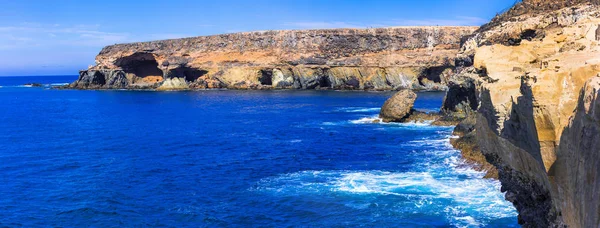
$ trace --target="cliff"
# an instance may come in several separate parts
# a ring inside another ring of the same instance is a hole
[[[472,27],[398,27],[394,28],[364,29],[340,29],[293,31],[273,31],[240,33],[138,43],[112,45],[104,48],[96,58],[96,65],[80,72],[80,78],[69,86],[73,88],[88,89],[193,89],[216,88],[249,89],[342,89],[369,90],[396,90],[405,88],[423,90],[445,90],[447,77],[451,74],[454,68],[453,60],[458,51],[462,37],[470,34],[478,28]]]
[[[512,202],[519,212],[519,223],[526,227],[600,227],[600,104],[597,100],[600,87],[600,8],[597,1],[569,0],[525,0],[480,29],[465,41],[456,60],[460,67],[449,83],[450,89],[443,107],[444,112],[461,117],[471,116],[476,119],[473,131],[476,135],[478,145],[487,161],[496,166],[506,199]]]

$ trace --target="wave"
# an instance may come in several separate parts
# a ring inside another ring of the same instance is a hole
[[[437,148],[447,148],[451,149],[452,147],[449,141],[450,137],[446,137],[448,138],[434,139],[422,139],[409,141],[405,143],[406,145],[421,146],[431,146]]]
[[[436,113],[440,112],[440,109],[438,108],[416,108],[414,109],[421,112],[430,113]]]
[[[335,126],[340,125],[340,123],[330,122],[323,122],[322,125],[329,126]]]
[[[42,85],[37,87],[46,87],[61,86],[68,85],[71,83],[65,82],[63,83],[54,83],[40,84]],[[3,85],[5,86],[0,86],[0,87],[11,88],[32,88],[35,86],[31,85]]]
[[[45,84],[46,87],[46,85],[53,86],[63,86],[71,84],[67,82],[63,83],[57,83]]]
[[[358,107],[346,107],[344,108],[340,108],[335,110],[338,112],[342,112],[355,113],[372,112],[378,112],[382,109],[380,108],[376,108]]]
[[[430,124],[434,121],[430,121],[415,122],[399,123],[393,123],[395,122],[386,123],[378,116],[380,115],[375,115],[371,116],[363,117],[362,118],[354,120],[350,120],[349,123],[356,124],[376,124],[387,125],[398,126],[408,128],[427,128],[446,129],[450,129],[450,127],[440,126],[434,126]]]
[[[264,192],[285,197],[298,196],[319,199],[323,197],[332,198],[339,198],[347,204],[343,205],[355,210],[366,210],[373,205],[384,204],[396,211],[413,214],[418,213],[434,216],[443,216],[452,226],[465,227],[474,227],[485,226],[487,222],[499,219],[516,217],[517,213],[510,203],[504,200],[504,196],[500,191],[501,184],[497,180],[482,179],[484,173],[475,170],[465,164],[458,151],[452,148],[449,142],[450,137],[447,131],[444,137],[439,136],[414,140],[403,143],[400,148],[405,146],[421,148],[410,156],[418,156],[418,160],[409,171],[401,172],[377,170],[312,170],[283,174],[262,179],[250,190]]]
[[[383,123],[382,119],[377,115],[369,117],[365,117],[355,120],[350,120],[349,122],[353,124],[368,124],[379,123]]]
[[[480,224],[489,219],[496,219],[516,216],[516,212],[500,193],[500,184],[496,181],[477,178],[464,178],[456,176],[441,176],[435,173],[427,172],[399,172],[377,171],[303,171],[262,179],[252,191],[265,191],[286,196],[308,194],[317,194],[343,198],[350,197],[363,196],[355,206],[359,208],[363,204],[393,203],[392,207],[396,209],[416,213],[433,214],[443,212],[448,220],[458,225],[467,225]]]
[[[33,86],[31,85],[6,85],[1,87],[8,88],[33,88]]]

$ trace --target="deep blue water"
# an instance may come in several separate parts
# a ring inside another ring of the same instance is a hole
[[[462,163],[459,152],[452,149],[447,142],[452,128],[430,126],[426,124],[375,124],[371,122],[390,93],[316,91],[215,91],[181,92],[84,91],[18,87],[27,82],[50,84],[72,82],[76,77],[0,77],[0,215],[0,226],[122,227],[167,226],[180,227],[279,226],[342,227],[517,227],[517,215],[513,207],[503,199],[498,181],[481,179],[482,175]],[[422,93],[415,106],[423,110],[436,110],[440,106],[443,93]]]

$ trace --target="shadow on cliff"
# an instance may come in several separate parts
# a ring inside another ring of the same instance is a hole
[[[565,221],[578,227],[598,227],[600,224],[600,198],[597,192],[600,187],[600,142],[600,107],[600,94],[597,88],[589,88],[594,85],[592,81],[588,81],[585,86],[581,90],[577,106],[568,126],[564,128],[557,151],[557,160],[551,167],[549,171],[552,181],[556,188],[562,190],[560,202],[562,202]],[[588,89],[590,94],[585,94]],[[586,111],[586,105],[590,106]]]
[[[481,115],[487,119],[489,129],[491,129],[494,133],[499,135],[498,128],[499,130],[499,118],[497,112],[491,99],[490,91],[486,88],[482,88],[481,94],[480,97],[480,105],[478,111]]]
[[[501,138],[498,142],[501,146],[485,153],[487,160],[498,168],[500,180],[502,184],[501,192],[506,192],[505,198],[511,202],[519,212],[518,222],[525,227],[552,227],[557,224],[562,224],[559,212],[554,207],[550,191],[544,183],[538,183],[536,179],[537,173],[532,173],[535,169],[545,173],[534,117],[534,102],[532,90],[527,77],[522,77],[520,90],[521,95],[514,100],[513,97],[509,118],[504,121],[502,130],[498,133],[499,119],[492,103],[489,90],[483,89],[481,96],[482,101],[479,113],[485,117],[491,130]],[[522,157],[531,155],[536,161],[539,168],[530,169],[516,168],[528,165],[518,163],[523,162]],[[508,140],[509,144],[503,145],[502,139]],[[519,154],[520,149],[528,154]],[[510,162],[510,158],[517,159]],[[505,161],[502,157],[509,159]]]
[[[517,97],[516,102],[513,98],[511,111],[509,119],[504,122],[500,136],[508,140],[516,146],[527,152],[540,163],[541,167],[545,166],[542,159],[540,146],[537,129],[535,123],[534,113],[533,94],[531,87],[528,83],[525,77],[521,79],[521,84],[520,88],[521,96]]]

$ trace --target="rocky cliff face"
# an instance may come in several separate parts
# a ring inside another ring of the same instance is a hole
[[[454,58],[458,52],[461,38],[472,33],[476,27],[400,27],[396,28],[310,30],[304,31],[273,31],[240,33],[140,43],[122,44],[105,47],[96,58],[96,65],[80,72],[80,79],[71,85],[72,88],[93,89],[193,89],[216,88],[251,89],[319,89],[394,90],[407,88],[412,89],[445,90],[447,78],[454,69]]]
[[[452,80],[443,111],[461,116],[469,115],[475,111],[476,120],[475,129],[479,147],[488,161],[497,167],[500,181],[507,200],[513,202],[519,212],[519,222],[526,227],[600,227],[600,163],[598,99],[600,64],[600,8],[595,1],[571,0],[525,0],[481,28],[465,42],[457,59],[461,68]]]

